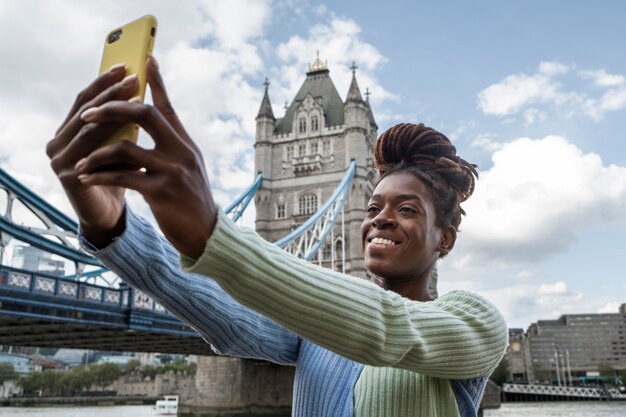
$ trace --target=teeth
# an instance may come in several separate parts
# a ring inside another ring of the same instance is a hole
[[[395,242],[387,239],[381,238],[373,238],[371,241],[371,243],[377,244],[390,245],[395,245]]]

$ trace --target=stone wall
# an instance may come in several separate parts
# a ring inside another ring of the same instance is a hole
[[[182,398],[187,398],[194,393],[194,376],[189,376],[168,372],[169,373],[156,375],[155,380],[144,380],[138,375],[129,375],[121,377],[113,384],[108,389],[116,391],[118,396],[143,396],[156,397],[166,395],[178,395]]]
[[[291,411],[293,379],[296,368],[276,365],[267,362],[227,357],[199,357],[195,385],[179,403],[179,415],[206,416],[225,416],[234,417],[271,415],[272,417],[289,416]]]

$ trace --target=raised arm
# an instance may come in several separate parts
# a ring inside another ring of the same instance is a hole
[[[294,333],[288,331],[271,320],[233,300],[217,283],[204,277],[182,271],[179,266],[179,254],[171,245],[144,220],[138,217],[132,211],[126,210],[126,227],[124,233],[106,248],[98,251],[83,238],[83,247],[96,256],[110,269],[120,276],[125,282],[149,295],[179,318],[189,324],[210,344],[216,353],[234,356],[267,360],[280,364],[293,365],[297,359],[299,339]]]
[[[499,313],[490,303],[478,296],[465,292],[453,292],[431,302],[413,301],[361,279],[337,273],[297,259],[265,241],[252,231],[238,228],[224,215],[220,214],[216,228],[201,257],[195,264],[187,263],[188,270],[212,277],[238,301],[275,320],[283,326],[318,344],[346,357],[368,365],[398,367],[437,377],[456,379],[474,378],[488,374],[497,366],[507,344],[506,324]]]

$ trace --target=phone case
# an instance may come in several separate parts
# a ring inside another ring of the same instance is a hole
[[[119,63],[126,63],[126,75],[137,74],[139,82],[138,94],[143,102],[146,86],[146,61],[153,48],[157,26],[157,21],[154,16],[146,15],[110,32],[106,37],[100,68],[100,74],[106,71],[112,66]],[[123,126],[104,142],[102,146],[115,143],[121,140],[129,140],[136,143],[139,129],[137,124],[128,124]]]

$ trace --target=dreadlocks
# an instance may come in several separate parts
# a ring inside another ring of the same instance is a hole
[[[419,124],[399,124],[389,129],[382,134],[376,144],[375,149],[376,167],[379,171],[381,178],[395,172],[406,171],[411,173],[421,180],[430,188],[435,201],[437,213],[437,225],[442,228],[453,226],[458,230],[464,210],[460,207],[460,203],[468,199],[474,191],[475,180],[478,176],[475,165],[468,162],[456,155],[456,149],[445,135],[421,123]]]

